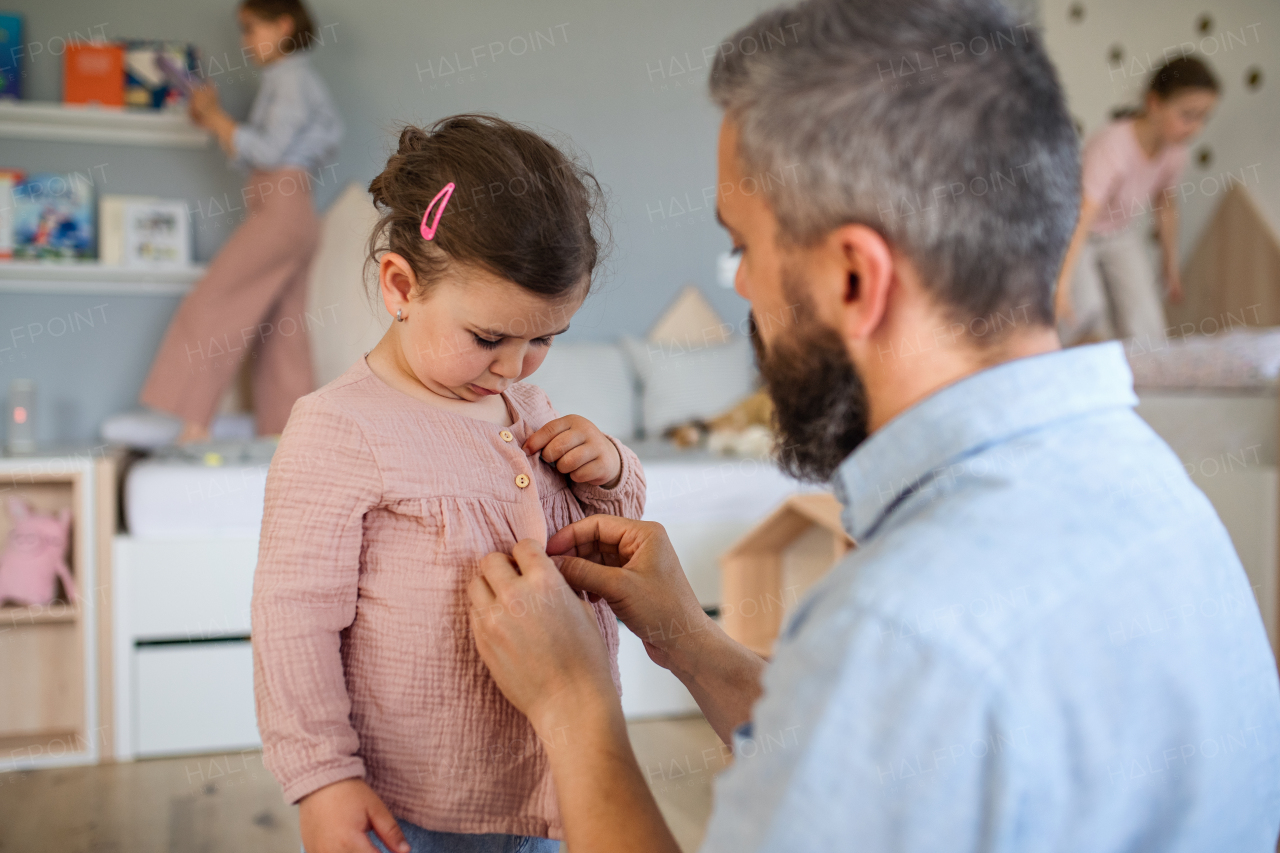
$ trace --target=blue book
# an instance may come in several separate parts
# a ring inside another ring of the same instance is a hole
[[[94,188],[90,177],[82,173],[57,174],[53,173],[38,173],[30,175],[14,188],[14,259],[30,260],[63,259],[63,260],[94,258],[95,230]]]
[[[20,99],[22,91],[22,57],[24,52],[23,37],[23,19],[18,13],[0,12],[0,99]]]

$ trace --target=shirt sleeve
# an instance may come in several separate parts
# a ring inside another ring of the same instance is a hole
[[[1011,803],[1017,796],[1007,768],[1029,736],[1026,729],[1007,729],[983,674],[877,620],[865,619],[860,627],[840,637],[826,635],[788,649],[781,646],[764,679],[765,692],[753,712],[753,721],[735,736],[733,764],[718,777],[713,811],[702,853],[743,853],[786,850],[798,853],[818,853],[855,848],[888,853],[963,853],[1015,849],[1008,842]],[[825,671],[819,662],[846,648],[840,663]]]
[[[576,498],[588,514],[609,514],[637,520],[642,519],[646,496],[646,483],[642,467],[635,453],[620,441],[608,436],[619,452],[622,468],[619,482],[611,490],[590,484],[574,483],[572,487]]]
[[[1112,135],[1096,140],[1086,146],[1082,164],[1082,191],[1085,198],[1100,207],[1106,204],[1123,172],[1123,164],[1110,140],[1116,138]]]
[[[281,167],[287,149],[308,122],[308,106],[300,77],[296,74],[281,74],[273,80],[270,90],[260,92],[259,97],[270,98],[260,121],[239,124],[232,135],[235,152],[234,164],[251,168],[270,169]]]
[[[364,775],[364,764],[358,756],[359,739],[349,720],[351,707],[340,650],[341,632],[355,620],[364,514],[380,500],[382,485],[379,469],[357,423],[314,398],[303,398],[295,406],[268,471],[264,515],[252,603],[252,637],[257,715],[264,746],[264,763],[282,785],[286,800],[292,803],[330,783]]]

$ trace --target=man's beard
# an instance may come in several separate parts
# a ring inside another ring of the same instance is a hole
[[[798,280],[784,274],[783,289],[791,305],[794,328],[779,333],[766,349],[753,313],[750,328],[757,365],[775,409],[774,420],[778,435],[777,458],[781,469],[800,480],[827,483],[843,460],[868,437],[868,405],[865,388],[838,333],[816,319],[810,299],[803,297]]]

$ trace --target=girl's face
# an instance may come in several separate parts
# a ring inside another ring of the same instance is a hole
[[[484,270],[473,268],[453,269],[423,297],[410,299],[403,288],[404,269],[388,270],[388,264],[409,266],[400,255],[385,254],[380,271],[384,301],[393,318],[399,310],[405,320],[392,322],[387,336],[395,336],[393,351],[399,368],[436,396],[473,403],[493,396],[536,371],[544,360],[554,337],[568,329],[570,320],[585,299],[585,284],[568,297],[553,299],[542,297]]]
[[[293,19],[288,15],[282,15],[274,21],[264,19],[241,7],[237,12],[238,23],[241,33],[241,43],[246,54],[252,57],[257,65],[266,65],[282,56],[293,52],[296,47],[292,40],[294,28]]]
[[[1198,134],[1207,121],[1217,100],[1217,94],[1207,89],[1183,89],[1164,99],[1153,93],[1147,96],[1147,113],[1164,144],[1182,144]]]

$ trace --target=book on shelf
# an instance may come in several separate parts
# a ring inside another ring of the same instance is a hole
[[[24,179],[24,173],[16,169],[0,168],[0,260],[12,260],[14,252],[15,217],[15,207],[14,188]]]
[[[125,80],[124,63],[125,50],[123,44],[103,42],[73,41],[67,45],[64,55],[63,72],[63,102],[71,104],[92,104],[111,107],[122,107],[124,103]]]
[[[142,268],[181,268],[189,265],[191,256],[191,235],[187,204],[181,200],[168,200],[145,196],[103,195],[99,204],[99,258],[103,265]]]
[[[13,225],[14,239],[13,257],[24,260],[59,259],[90,259],[94,257],[95,216],[93,183],[82,174],[35,173],[28,176],[13,188]]]
[[[21,15],[9,12],[0,12],[0,99],[18,99],[22,98],[24,44],[23,37],[23,19]]]
[[[193,44],[150,40],[131,40],[125,42],[125,78],[124,104],[130,107],[157,108],[173,108],[184,104],[190,89],[190,83],[199,67],[197,49]]]

